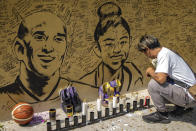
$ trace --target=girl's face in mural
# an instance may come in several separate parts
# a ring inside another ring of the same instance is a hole
[[[66,46],[66,35],[63,26],[64,25],[60,20],[60,19],[51,15],[47,16],[48,15],[45,15],[41,18],[35,18],[35,19],[31,17],[32,20],[36,20],[35,22],[31,22],[29,21],[27,28],[29,29],[29,33],[25,37],[27,52],[27,59],[23,62],[26,64],[27,68],[43,76],[50,76],[52,75],[59,69],[64,57]]]
[[[130,38],[128,33],[126,29],[120,24],[118,26],[114,27],[113,26],[109,28],[108,29],[104,34],[103,36],[100,36],[99,41],[100,46],[101,50],[101,55],[104,63],[114,70],[116,70],[120,68],[121,66],[125,61],[127,59],[130,47]]]

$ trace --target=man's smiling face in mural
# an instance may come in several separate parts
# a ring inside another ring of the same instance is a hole
[[[105,32],[103,36],[100,36],[99,40],[99,44],[101,49],[101,56],[103,60],[104,63],[114,70],[116,70],[120,68],[121,66],[125,61],[127,59],[130,47],[130,38],[128,33],[126,29],[120,24],[116,26],[117,27],[112,26]]]
[[[64,26],[64,23],[57,17],[49,13],[44,12],[46,13],[36,13],[32,15],[27,17],[23,23],[24,27],[26,27],[28,31],[27,30],[23,39],[24,45],[24,50],[23,54],[24,54],[21,60],[24,62],[28,70],[36,73],[41,76],[51,77],[60,67],[62,63],[64,56],[66,48],[66,30]]]

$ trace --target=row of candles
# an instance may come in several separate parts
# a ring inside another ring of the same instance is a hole
[[[117,104],[118,98],[114,96],[111,101],[111,98],[108,103],[108,107],[105,108],[105,117],[102,117],[102,101],[99,97],[97,100],[97,118],[95,121],[94,116],[94,112],[91,111],[90,114],[90,119],[88,124],[92,124],[93,123],[98,121],[96,120],[106,119],[110,118],[109,111],[113,111],[113,116],[117,115],[116,108],[117,110]],[[78,121],[78,116],[74,116],[73,119],[74,125],[72,126],[70,126],[70,118],[65,118],[65,128],[73,129],[77,127],[78,125],[83,126],[87,124],[88,112],[88,103],[84,100],[82,104],[82,123],[79,124]],[[144,99],[140,99],[139,104],[139,108],[137,106],[137,102],[135,99],[133,102],[133,111],[138,110],[136,109],[144,109],[144,105],[145,106],[148,108],[150,107],[150,99],[148,98],[146,99],[145,100],[145,104],[144,103]],[[130,103],[126,103],[126,98],[122,98],[121,100],[120,109],[119,113],[125,113],[123,107],[127,106],[126,107],[126,113],[130,112]],[[56,130],[60,130],[61,129],[60,120],[56,120]],[[51,124],[49,121],[47,124],[47,131],[51,131]]]
[[[117,108],[117,102],[118,104],[117,100],[118,102],[118,97],[114,96],[113,95],[112,99],[109,99],[108,102],[108,108],[112,109],[113,108]],[[87,114],[88,106],[87,102],[84,100],[82,104],[82,115],[86,115]],[[99,97],[97,100],[96,106],[97,104],[97,111],[101,111],[102,107],[102,101]],[[124,96],[119,100],[121,100],[121,104],[125,105],[126,103],[126,97]],[[143,99],[140,99],[140,105],[143,104],[144,104]],[[134,100],[133,104],[136,104],[134,103],[138,100]]]
[[[116,108],[117,106],[117,96],[116,98],[114,95],[113,100],[109,100],[108,105],[110,109],[112,106],[112,108]],[[86,115],[87,114],[88,106],[87,102],[84,101],[82,104],[82,115]],[[97,111],[101,111],[102,101],[99,97],[97,100]]]

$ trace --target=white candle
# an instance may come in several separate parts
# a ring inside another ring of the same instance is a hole
[[[114,96],[113,99],[113,108],[116,108],[117,106],[117,97]]]
[[[101,111],[101,99],[97,99],[97,111]]]
[[[82,104],[82,115],[86,115],[87,111],[87,104],[88,103],[84,102]]]
[[[125,107],[126,103],[126,96],[123,96],[121,99],[121,105],[122,103]]]
[[[133,93],[135,94],[134,97],[134,101],[138,101],[138,92],[135,92],[137,93]]]
[[[109,99],[108,103],[108,107],[110,111],[112,111],[113,103],[111,99]]]
[[[122,98],[122,103],[125,107],[126,103],[126,97]]]

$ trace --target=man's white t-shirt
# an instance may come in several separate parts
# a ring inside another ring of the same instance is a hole
[[[169,77],[179,81],[181,81],[191,86],[195,85],[196,83],[196,79],[193,72],[192,71],[185,61],[178,55],[172,51],[164,47],[162,47],[162,48],[158,54],[157,59],[157,64],[156,68],[155,73],[161,73],[159,72],[166,73],[170,76]]]

